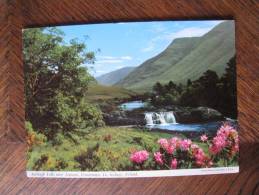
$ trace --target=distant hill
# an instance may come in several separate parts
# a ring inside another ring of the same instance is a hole
[[[134,95],[136,95],[136,93],[126,89],[114,86],[106,86],[95,83],[91,83],[87,92],[87,99],[92,102],[96,102],[100,100],[105,100],[117,98],[128,98]]]
[[[162,52],[158,55],[146,61],[135,69],[122,80],[115,84],[128,89],[140,91],[145,91],[149,89],[158,81],[164,83],[171,80],[177,83],[181,83],[185,84],[188,79],[194,80],[201,76],[206,70],[210,69],[216,71],[219,76],[223,74],[227,63],[231,57],[233,57],[235,53],[235,42],[234,22],[230,21],[226,21],[219,24],[210,31],[201,37],[181,38],[176,39]]]
[[[119,69],[102,75],[96,78],[96,79],[98,82],[100,84],[109,86],[114,84],[125,78],[130,72],[134,70],[135,67],[125,67],[120,69]]]

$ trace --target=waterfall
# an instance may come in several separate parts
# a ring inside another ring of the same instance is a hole
[[[166,121],[168,121],[168,123],[172,123],[175,124],[176,122],[176,120],[173,112],[168,112],[166,115]]]
[[[147,125],[162,124],[176,124],[176,120],[174,114],[174,112],[172,111],[168,112],[158,112],[160,113],[151,112],[145,113],[145,117],[146,123]]]
[[[157,114],[159,113],[155,113],[157,121],[159,121],[161,125],[162,124],[166,124],[167,123],[165,119],[165,115],[166,114],[162,113]]]
[[[153,121],[153,117],[152,119],[153,113],[145,113],[145,118],[147,125],[153,125],[154,124]]]

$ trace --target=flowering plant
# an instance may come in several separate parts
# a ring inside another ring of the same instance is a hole
[[[211,155],[213,160],[217,162],[221,159],[223,160],[225,166],[226,166],[231,163],[232,160],[236,158],[239,150],[239,145],[238,132],[230,125],[226,123],[224,123],[217,132],[216,136],[213,139],[209,145],[209,151]]]
[[[239,143],[238,134],[236,130],[229,124],[226,123],[221,126],[217,132],[216,136],[211,140],[205,134],[200,137],[201,142],[206,143],[208,148],[208,154],[205,154],[204,150],[201,147],[194,143],[189,139],[182,139],[177,137],[173,137],[169,139],[162,138],[158,140],[159,150],[153,154],[153,163],[155,169],[166,169],[189,168],[204,168],[208,167],[217,166],[217,164],[220,160],[223,161],[225,166],[229,165],[233,159],[237,156],[239,149]],[[147,161],[149,157],[149,153],[145,150],[141,150],[133,153],[130,158],[131,162],[135,165],[139,165],[142,170],[143,164]]]
[[[158,168],[165,169],[187,168],[194,167],[208,167],[212,166],[212,163],[209,158],[198,145],[192,143],[192,141],[188,139],[182,139],[175,137],[172,138],[167,140],[168,139],[161,139],[157,141],[160,146],[159,152],[154,153],[154,159]]]
[[[137,151],[132,153],[130,159],[132,163],[136,166],[140,166],[141,169],[144,163],[148,158],[149,157],[149,153],[145,150],[140,150],[142,151]]]

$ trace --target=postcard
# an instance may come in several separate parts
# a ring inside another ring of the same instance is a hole
[[[26,168],[28,177],[69,178],[112,178],[135,177],[152,177],[238,173],[238,168],[239,149],[237,107],[235,45],[235,24],[233,20],[196,20],[191,21],[156,21],[76,25],[23,29],[23,45],[25,85],[25,104],[27,139],[28,147]]]

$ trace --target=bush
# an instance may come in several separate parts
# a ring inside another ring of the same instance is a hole
[[[34,145],[40,145],[47,141],[47,140],[46,136],[42,134],[37,132],[33,129],[32,124],[28,121],[26,121],[25,124],[25,128],[27,132],[27,142],[30,147]]]
[[[90,148],[88,148],[86,152],[82,152],[81,154],[74,157],[75,161],[76,161],[80,164],[79,165],[78,167],[82,170],[81,171],[89,170],[93,170],[97,165],[100,161],[101,160],[97,157],[96,152],[97,152],[99,148],[99,144],[96,144],[94,147]]]
[[[205,134],[201,136],[201,141],[207,143],[209,153],[210,154],[206,155],[203,149],[188,139],[182,139],[175,137],[168,139],[162,138],[158,140],[159,147],[159,151],[156,151],[153,155],[153,162],[155,162],[154,166],[149,160],[150,155],[148,151],[144,150],[138,151],[133,152],[130,157],[130,161],[132,162],[134,170],[153,169],[166,169],[189,168],[202,168],[214,166],[218,166],[219,161],[223,161],[225,166],[231,165],[237,158],[239,149],[239,145],[238,133],[233,127],[228,124],[223,124],[217,132],[217,134],[210,142]]]

